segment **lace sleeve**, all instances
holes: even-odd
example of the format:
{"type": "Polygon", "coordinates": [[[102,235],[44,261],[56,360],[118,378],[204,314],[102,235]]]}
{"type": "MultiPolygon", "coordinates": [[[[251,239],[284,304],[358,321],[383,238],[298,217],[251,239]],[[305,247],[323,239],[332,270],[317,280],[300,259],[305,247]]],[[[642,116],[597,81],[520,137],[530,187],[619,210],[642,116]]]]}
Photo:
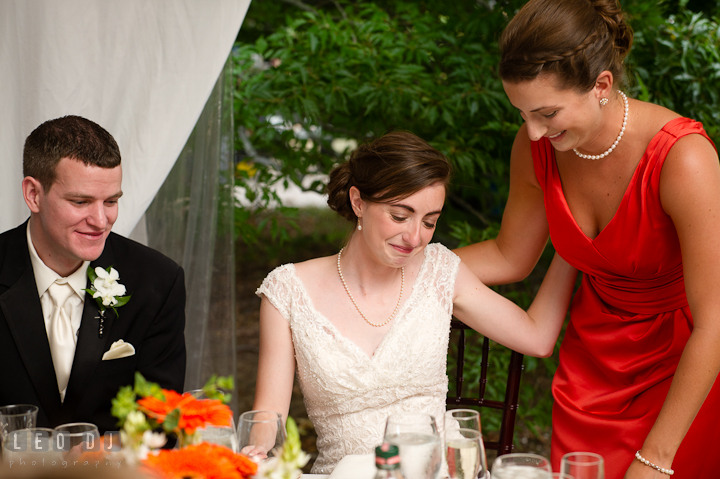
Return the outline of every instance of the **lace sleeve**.
{"type": "Polygon", "coordinates": [[[264,295],[279,312],[285,320],[290,321],[291,301],[293,296],[291,293],[291,284],[293,273],[294,265],[288,264],[276,268],[266,276],[261,285],[254,294],[261,297],[264,295]]]}
{"type": "Polygon", "coordinates": [[[460,259],[457,255],[441,244],[437,243],[426,246],[430,249],[429,253],[433,256],[434,274],[434,281],[439,301],[443,309],[447,311],[449,315],[452,315],[453,309],[454,291],[455,283],[459,269],[460,259]]]}

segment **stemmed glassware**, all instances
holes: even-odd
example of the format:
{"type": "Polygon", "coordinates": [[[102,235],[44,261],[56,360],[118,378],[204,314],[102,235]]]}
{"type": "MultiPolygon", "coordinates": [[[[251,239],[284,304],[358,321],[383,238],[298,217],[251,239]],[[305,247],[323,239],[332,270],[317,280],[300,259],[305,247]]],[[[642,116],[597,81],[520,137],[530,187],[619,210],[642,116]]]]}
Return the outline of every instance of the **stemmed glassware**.
{"type": "Polygon", "coordinates": [[[487,477],[487,464],[485,451],[481,433],[481,423],[479,413],[470,409],[454,409],[446,412],[444,418],[445,457],[448,468],[449,477],[453,479],[467,479],[479,477],[483,478],[487,477]]]}
{"type": "Polygon", "coordinates": [[[604,461],[601,455],[589,452],[572,452],[564,455],[561,460],[561,472],[571,475],[576,479],[605,479],[604,468],[604,461]]]}
{"type": "Polygon", "coordinates": [[[221,445],[226,447],[237,453],[240,449],[234,420],[231,416],[227,425],[209,425],[196,430],[200,441],[221,445]]]}
{"type": "MultiPolygon", "coordinates": [[[[199,441],[221,445],[227,447],[237,454],[240,450],[236,426],[232,416],[226,425],[209,425],[197,429],[196,432],[199,441]]],[[[202,400],[209,399],[203,389],[192,389],[184,392],[191,394],[195,399],[202,400]]]]}
{"type": "Polygon", "coordinates": [[[441,441],[437,429],[435,419],[432,415],[420,413],[399,413],[388,416],[384,436],[384,441],[399,447],[401,470],[404,479],[437,479],[442,461],[441,441]]]}
{"type": "Polygon", "coordinates": [[[263,459],[267,457],[273,457],[278,448],[284,444],[286,435],[281,414],[271,411],[256,410],[242,413],[238,421],[238,436],[240,452],[252,458],[259,459],[263,459]]]}
{"type": "Polygon", "coordinates": [[[542,456],[534,454],[529,454],[516,453],[499,456],[495,459],[492,468],[492,479],[550,479],[552,472],[550,462],[542,456]]]}

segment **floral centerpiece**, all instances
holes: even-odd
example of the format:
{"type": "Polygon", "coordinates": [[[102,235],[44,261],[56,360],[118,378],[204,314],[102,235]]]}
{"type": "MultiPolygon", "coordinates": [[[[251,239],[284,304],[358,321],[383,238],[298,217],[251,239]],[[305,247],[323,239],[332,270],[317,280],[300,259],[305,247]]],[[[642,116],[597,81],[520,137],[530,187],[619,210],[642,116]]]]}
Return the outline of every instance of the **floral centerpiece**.
{"type": "Polygon", "coordinates": [[[212,377],[202,390],[207,399],[199,399],[191,393],[180,393],[160,388],[157,384],[146,381],[140,373],[136,373],[134,386],[122,387],[112,403],[112,414],[119,419],[122,458],[129,466],[138,465],[160,477],[170,479],[180,478],[245,479],[255,474],[257,470],[257,463],[223,446],[199,442],[197,429],[209,426],[231,426],[232,410],[224,403],[229,401],[229,394],[222,393],[222,389],[232,389],[232,379],[212,377]],[[166,434],[177,438],[176,449],[160,449],[166,442],[166,434]]]}
{"type": "Polygon", "coordinates": [[[309,455],[302,451],[300,438],[298,429],[292,417],[288,417],[286,424],[287,437],[281,449],[277,452],[276,456],[261,462],[255,478],[277,479],[297,479],[302,473],[302,469],[307,463],[310,457],[309,455]]]}

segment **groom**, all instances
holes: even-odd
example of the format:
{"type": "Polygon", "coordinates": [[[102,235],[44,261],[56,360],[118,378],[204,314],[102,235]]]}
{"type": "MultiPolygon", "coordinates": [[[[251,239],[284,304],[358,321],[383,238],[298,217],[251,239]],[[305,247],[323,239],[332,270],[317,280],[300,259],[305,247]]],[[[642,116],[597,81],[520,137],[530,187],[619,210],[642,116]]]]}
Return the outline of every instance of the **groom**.
{"type": "Polygon", "coordinates": [[[182,392],[185,372],[184,312],[185,302],[184,272],[176,263],[152,249],[110,232],[117,217],[122,175],[120,152],[114,138],[98,124],[78,116],[68,116],[43,123],[28,136],[24,146],[22,192],[32,215],[25,223],[0,235],[0,406],[14,404],[33,404],[39,407],[37,426],[51,427],[70,422],[92,422],[102,432],[116,429],[116,420],[110,415],[111,401],[121,386],[133,384],[136,371],[165,388],[182,392]],[[123,306],[101,306],[85,289],[91,287],[86,271],[97,267],[104,269],[111,267],[120,274],[116,281],[109,281],[103,286],[122,285],[109,296],[131,296],[123,306]]]}

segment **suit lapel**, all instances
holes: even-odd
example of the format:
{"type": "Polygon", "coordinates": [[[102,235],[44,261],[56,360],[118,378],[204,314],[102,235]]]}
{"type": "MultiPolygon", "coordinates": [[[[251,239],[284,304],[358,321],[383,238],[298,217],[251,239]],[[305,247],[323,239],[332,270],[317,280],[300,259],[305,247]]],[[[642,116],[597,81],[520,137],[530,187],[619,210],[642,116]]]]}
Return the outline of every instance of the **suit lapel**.
{"type": "Polygon", "coordinates": [[[19,277],[0,298],[0,307],[11,331],[12,336],[46,414],[51,422],[59,415],[61,402],[41,306],[24,235],[26,230],[22,226],[16,238],[22,237],[22,241],[15,241],[12,251],[18,251],[17,260],[9,260],[12,264],[5,270],[23,271],[19,277]]]}
{"type": "MultiPolygon", "coordinates": [[[[104,333],[101,339],[98,334],[99,322],[97,318],[99,314],[99,308],[96,302],[89,293],[86,293],[83,312],[74,359],[63,408],[64,414],[69,415],[80,400],[85,389],[91,387],[87,382],[102,359],[103,354],[109,347],[110,334],[115,317],[115,313],[110,309],[106,309],[104,333]]],[[[114,264],[114,258],[108,242],[101,256],[90,264],[93,269],[97,266],[105,267],[114,264]]],[[[88,279],[88,288],[90,287],[88,279]]]]}

